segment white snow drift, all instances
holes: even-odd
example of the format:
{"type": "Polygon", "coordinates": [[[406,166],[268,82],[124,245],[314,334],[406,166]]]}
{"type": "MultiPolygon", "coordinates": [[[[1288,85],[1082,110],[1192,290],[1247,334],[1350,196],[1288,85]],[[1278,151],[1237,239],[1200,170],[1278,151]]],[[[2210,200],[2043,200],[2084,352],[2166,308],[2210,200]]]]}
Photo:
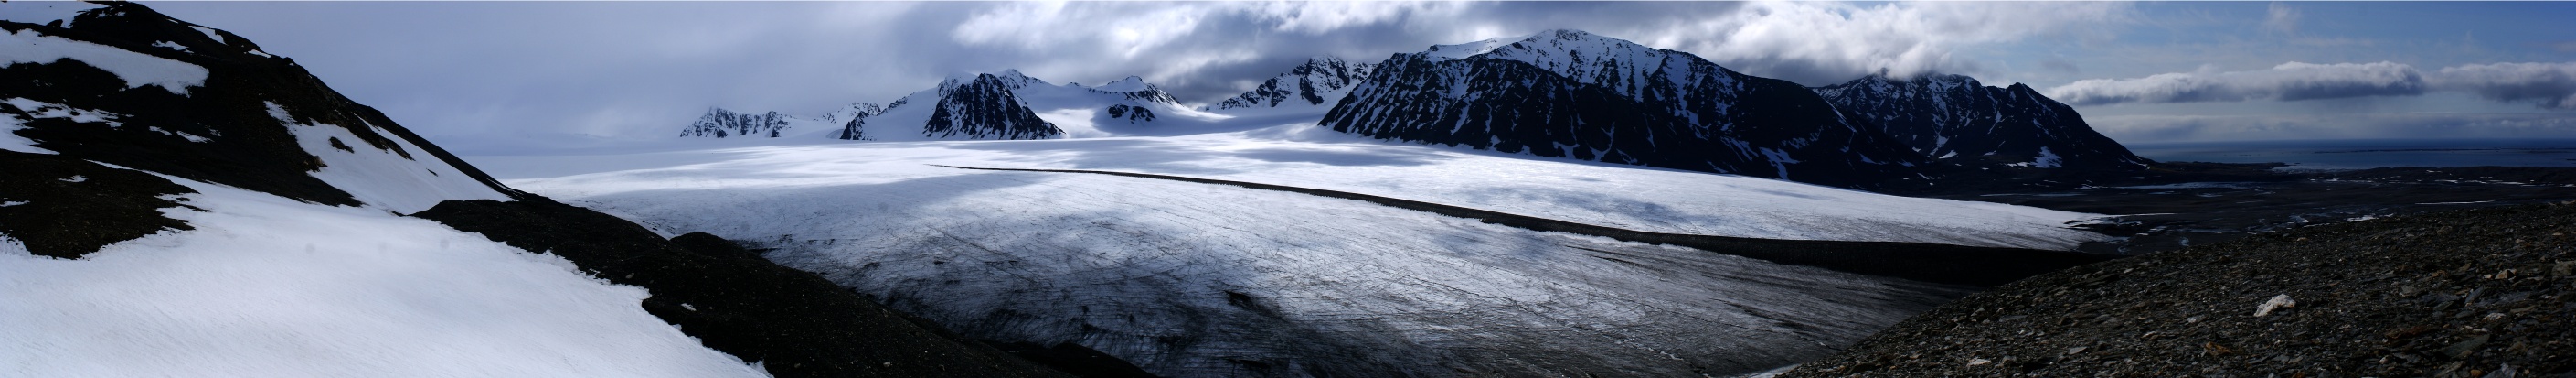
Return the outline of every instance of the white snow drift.
{"type": "Polygon", "coordinates": [[[0,68],[25,63],[48,64],[63,60],[74,60],[110,72],[126,82],[129,88],[150,85],[160,86],[172,93],[185,95],[189,87],[202,86],[209,73],[204,67],[117,48],[42,34],[32,30],[20,30],[14,32],[0,33],[0,68]]]}
{"type": "Polygon", "coordinates": [[[226,376],[237,377],[530,377],[555,376],[682,377],[753,377],[766,375],[733,357],[709,349],[639,308],[647,291],[592,279],[561,258],[531,253],[426,220],[396,216],[377,209],[315,205],[262,193],[162,176],[198,191],[182,202],[208,212],[171,208],[164,213],[188,222],[195,230],[171,230],[108,246],[77,261],[35,256],[16,243],[0,243],[0,374],[4,377],[73,377],[226,376]]]}

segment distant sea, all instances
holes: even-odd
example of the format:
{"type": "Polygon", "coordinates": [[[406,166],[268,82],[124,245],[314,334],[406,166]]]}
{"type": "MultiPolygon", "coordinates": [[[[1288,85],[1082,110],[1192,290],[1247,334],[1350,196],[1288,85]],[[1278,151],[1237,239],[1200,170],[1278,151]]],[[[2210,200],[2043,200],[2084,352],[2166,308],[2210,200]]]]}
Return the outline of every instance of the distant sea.
{"type": "Polygon", "coordinates": [[[2576,139],[2434,139],[2430,140],[2354,140],[2143,143],[2126,145],[2137,155],[2160,161],[2192,161],[2234,163],[2259,163],[2276,162],[2293,164],[2282,169],[2309,170],[2335,170],[2406,166],[2423,167],[2506,166],[2543,167],[2576,167],[2576,139]]]}

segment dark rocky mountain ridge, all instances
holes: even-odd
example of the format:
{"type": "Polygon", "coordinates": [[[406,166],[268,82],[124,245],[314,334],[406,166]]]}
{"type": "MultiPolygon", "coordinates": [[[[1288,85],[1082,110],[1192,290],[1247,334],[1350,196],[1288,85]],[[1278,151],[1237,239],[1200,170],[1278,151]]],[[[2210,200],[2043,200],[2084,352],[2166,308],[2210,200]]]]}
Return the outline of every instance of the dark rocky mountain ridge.
{"type": "Polygon", "coordinates": [[[1381,63],[1320,124],[1335,130],[1376,138],[1554,157],[1752,176],[1866,189],[1962,171],[2011,167],[2138,170],[2151,163],[2091,129],[2072,108],[2044,97],[2026,86],[1985,87],[1964,76],[1934,75],[1903,82],[1875,75],[1838,86],[1808,88],[1784,81],[1741,74],[1684,52],[1656,49],[1580,31],[1555,30],[1520,39],[1501,38],[1467,44],[1435,46],[1424,52],[1396,55],[1381,63]]]}
{"type": "Polygon", "coordinates": [[[1813,89],[1835,106],[1857,112],[1875,122],[1883,132],[1923,155],[1944,161],[1971,160],[2053,168],[2139,170],[2152,163],[2090,128],[2072,107],[2049,99],[2028,86],[2016,83],[2008,87],[1987,87],[1973,78],[1959,75],[1929,74],[1905,80],[1873,74],[1850,82],[1813,89]]]}
{"type": "MultiPolygon", "coordinates": [[[[967,139],[1048,139],[1061,136],[1064,132],[1052,124],[1038,117],[1012,90],[1031,83],[1026,76],[1017,75],[1014,70],[1011,75],[979,74],[970,79],[951,78],[938,85],[938,99],[932,114],[922,130],[924,136],[939,138],[961,137],[967,139]]],[[[892,107],[902,107],[900,103],[892,107]]]]}
{"type": "Polygon", "coordinates": [[[1686,53],[1655,49],[1579,31],[1555,30],[1481,51],[1457,45],[1390,57],[1319,123],[1334,130],[1371,137],[1517,153],[1718,173],[1730,173],[1840,186],[1860,186],[1905,172],[1928,161],[1859,119],[1861,115],[1837,109],[1808,88],[1785,81],[1740,74],[1686,53]]]}

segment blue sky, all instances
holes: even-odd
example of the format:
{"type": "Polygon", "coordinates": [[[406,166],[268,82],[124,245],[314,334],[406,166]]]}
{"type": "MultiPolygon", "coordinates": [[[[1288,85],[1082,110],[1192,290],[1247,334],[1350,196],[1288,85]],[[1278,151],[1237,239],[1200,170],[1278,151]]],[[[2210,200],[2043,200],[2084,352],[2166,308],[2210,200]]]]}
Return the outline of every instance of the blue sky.
{"type": "Polygon", "coordinates": [[[1207,101],[1233,95],[1314,55],[1367,61],[1441,45],[1567,27],[1693,53],[1742,72],[1824,86],[1872,72],[1968,74],[1994,86],[2023,82],[2079,107],[2098,130],[2129,143],[2211,140],[2407,138],[2576,138],[2576,27],[2576,2],[2336,2],[1941,2],[1937,3],[1735,2],[1321,2],[1297,3],[1199,2],[966,3],[838,2],[172,2],[146,4],[183,19],[235,32],[302,63],[337,89],[454,149],[479,154],[545,147],[567,139],[604,141],[665,138],[708,108],[817,114],[855,102],[887,102],[953,74],[1014,69],[1055,82],[1095,83],[1140,75],[1187,101],[1207,101]]]}

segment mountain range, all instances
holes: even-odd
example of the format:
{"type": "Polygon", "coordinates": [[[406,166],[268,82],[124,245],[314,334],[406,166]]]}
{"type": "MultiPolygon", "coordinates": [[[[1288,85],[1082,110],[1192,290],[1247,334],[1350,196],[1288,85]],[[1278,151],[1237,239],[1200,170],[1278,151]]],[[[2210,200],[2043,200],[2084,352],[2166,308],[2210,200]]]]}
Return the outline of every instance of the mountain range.
{"type": "MultiPolygon", "coordinates": [[[[1330,130],[1360,137],[1545,157],[1751,176],[1846,187],[1871,188],[1890,181],[1916,179],[1964,169],[2025,168],[2130,171],[2153,164],[2090,128],[2074,109],[2021,84],[1994,88],[1962,75],[1928,74],[1906,79],[1873,74],[1847,83],[1815,88],[1736,72],[1694,55],[1575,30],[1551,30],[1524,37],[1497,38],[1392,55],[1377,63],[1355,63],[1332,57],[1315,57],[1238,95],[1193,110],[1136,76],[1098,87],[1054,86],[1014,71],[953,77],[875,112],[853,112],[835,138],[878,140],[949,139],[1046,139],[1225,130],[1198,116],[1295,115],[1330,130]],[[1158,128],[1133,127],[1153,123],[1172,124],[1158,128]],[[1069,133],[1061,125],[1082,125],[1069,133]]],[[[763,135],[786,138],[798,122],[794,117],[737,114],[716,108],[686,130],[685,136],[763,135]]]]}

